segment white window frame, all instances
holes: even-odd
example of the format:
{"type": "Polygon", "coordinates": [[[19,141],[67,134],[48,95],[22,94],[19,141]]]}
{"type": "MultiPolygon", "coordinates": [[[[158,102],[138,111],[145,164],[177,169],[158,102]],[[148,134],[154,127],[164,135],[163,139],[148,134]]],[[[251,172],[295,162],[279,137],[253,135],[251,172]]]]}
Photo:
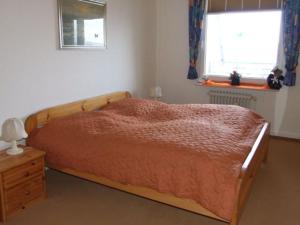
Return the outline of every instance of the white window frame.
{"type": "MultiPolygon", "coordinates": [[[[206,69],[207,49],[206,40],[208,39],[207,35],[207,28],[208,30],[207,21],[207,16],[210,15],[217,15],[223,13],[227,13],[225,12],[209,12],[211,13],[207,13],[204,17],[204,25],[203,29],[204,33],[201,45],[201,49],[200,53],[203,60],[200,60],[201,67],[200,67],[202,71],[201,70],[202,78],[203,78],[219,82],[222,82],[229,81],[229,73],[228,75],[224,75],[210,74],[206,73],[206,69]]],[[[242,83],[262,84],[266,84],[266,78],[244,77],[242,75],[241,80],[242,83]]],[[[280,51],[280,46],[281,32],[280,30],[279,36],[278,51],[280,51]]],[[[281,11],[279,10],[260,10],[264,12],[275,11],[281,11]]],[[[277,56],[277,65],[280,60],[279,57],[279,53],[277,56]]],[[[249,12],[250,11],[245,11],[245,13],[249,12]]],[[[226,12],[229,13],[235,13],[233,12],[226,12]]]]}

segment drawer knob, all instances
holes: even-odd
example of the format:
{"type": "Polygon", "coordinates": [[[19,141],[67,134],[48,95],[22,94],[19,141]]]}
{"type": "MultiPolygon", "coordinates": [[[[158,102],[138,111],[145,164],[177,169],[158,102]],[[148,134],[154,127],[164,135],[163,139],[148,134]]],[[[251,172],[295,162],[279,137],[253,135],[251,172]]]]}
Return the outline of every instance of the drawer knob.
{"type": "Polygon", "coordinates": [[[30,195],[30,191],[26,191],[25,194],[25,195],[29,196],[27,195],[30,195]]]}
{"type": "Polygon", "coordinates": [[[28,172],[26,172],[25,177],[29,177],[30,175],[30,173],[28,172]]]}
{"type": "Polygon", "coordinates": [[[34,166],[36,165],[36,162],[32,162],[31,165],[34,166]]]}
{"type": "Polygon", "coordinates": [[[22,209],[25,209],[27,207],[23,206],[22,205],[22,209]]]}

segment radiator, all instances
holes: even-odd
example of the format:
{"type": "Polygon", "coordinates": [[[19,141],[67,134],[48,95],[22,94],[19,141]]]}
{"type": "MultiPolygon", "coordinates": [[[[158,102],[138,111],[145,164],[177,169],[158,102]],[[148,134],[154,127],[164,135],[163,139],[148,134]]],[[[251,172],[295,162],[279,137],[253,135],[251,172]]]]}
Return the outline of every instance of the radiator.
{"type": "Polygon", "coordinates": [[[251,109],[255,109],[256,102],[256,98],[252,95],[251,94],[234,92],[228,91],[222,91],[212,90],[208,92],[208,94],[210,98],[210,103],[213,104],[233,105],[237,105],[243,107],[251,109]]]}

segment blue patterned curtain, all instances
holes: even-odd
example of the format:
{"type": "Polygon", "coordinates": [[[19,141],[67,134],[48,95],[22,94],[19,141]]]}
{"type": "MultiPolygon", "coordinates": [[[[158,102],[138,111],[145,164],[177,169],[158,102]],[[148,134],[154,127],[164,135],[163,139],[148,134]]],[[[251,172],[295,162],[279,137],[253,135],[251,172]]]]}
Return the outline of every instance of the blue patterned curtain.
{"type": "Polygon", "coordinates": [[[298,65],[299,52],[300,44],[300,25],[299,21],[300,11],[300,0],[285,0],[284,3],[283,12],[284,34],[284,44],[286,63],[286,68],[287,72],[285,76],[284,84],[288,86],[295,86],[296,82],[296,69],[298,65]]]}
{"type": "Polygon", "coordinates": [[[194,80],[193,79],[198,79],[198,73],[196,67],[197,62],[199,54],[199,44],[201,39],[202,27],[202,23],[206,6],[206,0],[189,0],[189,35],[190,57],[190,65],[188,73],[188,79],[194,80]]]}

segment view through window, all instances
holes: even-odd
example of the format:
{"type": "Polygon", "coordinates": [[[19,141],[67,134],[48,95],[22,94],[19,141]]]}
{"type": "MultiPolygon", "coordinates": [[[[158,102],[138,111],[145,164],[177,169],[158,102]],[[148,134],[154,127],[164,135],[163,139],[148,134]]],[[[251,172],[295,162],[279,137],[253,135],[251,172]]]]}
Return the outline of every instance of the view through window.
{"type": "Polygon", "coordinates": [[[208,14],[207,19],[206,53],[205,64],[205,74],[215,76],[229,76],[232,71],[235,70],[242,74],[243,79],[244,78],[266,79],[277,62],[280,33],[281,19],[281,11],[264,11],[262,12],[246,12],[230,13],[208,14]]]}

